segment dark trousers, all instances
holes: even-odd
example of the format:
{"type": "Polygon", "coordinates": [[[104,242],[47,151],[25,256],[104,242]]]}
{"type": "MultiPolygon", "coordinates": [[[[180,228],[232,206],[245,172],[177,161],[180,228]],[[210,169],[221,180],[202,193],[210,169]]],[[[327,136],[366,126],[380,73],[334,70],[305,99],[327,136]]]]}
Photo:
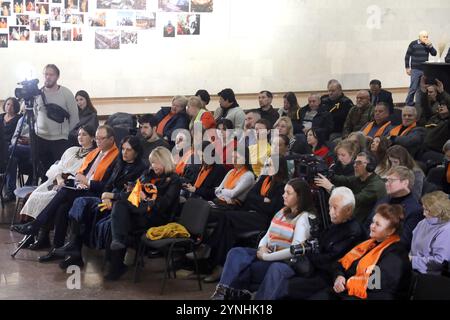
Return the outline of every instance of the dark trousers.
{"type": "Polygon", "coordinates": [[[317,275],[310,277],[294,277],[288,280],[288,290],[287,295],[289,299],[307,299],[325,289],[329,287],[330,284],[322,277],[317,275]]]}
{"type": "MultiPolygon", "coordinates": [[[[31,154],[30,145],[25,145],[17,144],[13,154],[12,153],[13,146],[9,146],[9,150],[8,154],[11,155],[11,159],[9,167],[7,172],[6,179],[6,194],[12,194],[16,188],[17,174],[18,165],[25,166],[31,166],[31,160],[30,162],[31,154]]],[[[32,179],[28,179],[29,181],[32,179]]]]}
{"type": "Polygon", "coordinates": [[[40,165],[40,169],[38,174],[43,180],[47,180],[45,174],[52,164],[61,159],[62,154],[65,152],[68,147],[68,141],[63,139],[61,140],[48,140],[41,138],[37,135],[37,157],[39,161],[40,165]]]}
{"type": "Polygon", "coordinates": [[[129,232],[133,230],[142,229],[152,227],[160,226],[168,223],[169,221],[154,210],[150,213],[147,213],[147,209],[145,205],[144,206],[136,207],[127,200],[119,200],[113,206],[111,214],[111,224],[112,240],[117,241],[126,245],[129,232]]]}
{"type": "Polygon", "coordinates": [[[93,196],[97,195],[87,190],[77,190],[65,188],[61,188],[47,206],[42,211],[36,219],[36,223],[40,226],[47,225],[54,220],[55,224],[55,231],[53,244],[56,248],[64,245],[65,238],[68,224],[68,213],[73,204],[74,200],[79,197],[93,196]]]}

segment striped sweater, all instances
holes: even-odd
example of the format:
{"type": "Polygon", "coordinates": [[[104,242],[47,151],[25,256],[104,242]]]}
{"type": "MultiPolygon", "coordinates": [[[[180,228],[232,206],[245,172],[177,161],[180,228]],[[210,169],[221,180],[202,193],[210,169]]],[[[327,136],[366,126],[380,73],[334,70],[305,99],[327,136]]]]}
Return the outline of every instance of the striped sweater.
{"type": "Polygon", "coordinates": [[[428,61],[429,55],[436,56],[438,51],[433,47],[428,47],[424,44],[420,43],[419,40],[414,40],[409,44],[405,57],[405,68],[409,68],[422,70],[423,68],[421,64],[424,62],[428,61]]]}

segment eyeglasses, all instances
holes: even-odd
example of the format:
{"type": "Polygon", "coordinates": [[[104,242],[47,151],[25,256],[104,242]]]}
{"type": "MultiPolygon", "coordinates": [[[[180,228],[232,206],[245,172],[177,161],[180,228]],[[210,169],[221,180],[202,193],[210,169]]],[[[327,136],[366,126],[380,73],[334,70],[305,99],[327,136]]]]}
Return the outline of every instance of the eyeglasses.
{"type": "Polygon", "coordinates": [[[354,165],[359,165],[357,166],[363,165],[367,165],[368,162],[363,162],[365,161],[356,160],[358,161],[354,161],[354,165]]]}
{"type": "Polygon", "coordinates": [[[99,141],[103,141],[104,140],[109,138],[107,137],[100,137],[96,136],[95,139],[99,141]]]}
{"type": "Polygon", "coordinates": [[[384,183],[388,183],[390,184],[394,182],[395,181],[400,180],[402,179],[396,178],[382,178],[382,180],[384,183]]]}

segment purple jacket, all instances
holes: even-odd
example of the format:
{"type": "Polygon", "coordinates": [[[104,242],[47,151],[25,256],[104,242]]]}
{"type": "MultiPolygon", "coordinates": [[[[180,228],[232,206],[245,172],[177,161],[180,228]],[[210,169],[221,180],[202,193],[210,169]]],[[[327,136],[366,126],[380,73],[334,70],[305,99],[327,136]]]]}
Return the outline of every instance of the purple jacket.
{"type": "Polygon", "coordinates": [[[413,232],[413,236],[411,249],[412,263],[413,268],[421,273],[436,274],[440,274],[442,267],[443,260],[450,260],[450,222],[441,222],[436,218],[426,218],[419,222],[413,232]]]}

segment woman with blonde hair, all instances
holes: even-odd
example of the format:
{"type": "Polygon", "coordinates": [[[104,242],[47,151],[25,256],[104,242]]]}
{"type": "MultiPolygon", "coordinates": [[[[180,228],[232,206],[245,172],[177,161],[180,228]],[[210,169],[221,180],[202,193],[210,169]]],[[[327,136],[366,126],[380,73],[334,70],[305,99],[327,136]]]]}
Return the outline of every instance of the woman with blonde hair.
{"type": "Polygon", "coordinates": [[[273,128],[278,130],[279,135],[286,135],[289,139],[289,151],[295,153],[303,154],[310,153],[310,150],[306,143],[302,143],[301,141],[297,140],[294,134],[294,130],[292,120],[287,116],[281,116],[274,124],[273,128]]]}
{"type": "Polygon", "coordinates": [[[336,155],[337,161],[330,167],[336,175],[350,176],[354,176],[354,170],[353,163],[355,158],[356,158],[358,147],[354,142],[345,140],[341,140],[337,145],[334,150],[336,155]]]}
{"type": "Polygon", "coordinates": [[[345,140],[351,141],[356,143],[359,148],[358,152],[356,153],[365,152],[367,149],[367,137],[361,132],[351,132],[345,140]]]}
{"type": "Polygon", "coordinates": [[[442,262],[450,260],[450,203],[449,196],[441,191],[437,191],[427,194],[422,197],[425,219],[418,223],[413,232],[412,246],[410,255],[413,269],[421,273],[435,274],[440,275],[442,268],[442,262]]]}

